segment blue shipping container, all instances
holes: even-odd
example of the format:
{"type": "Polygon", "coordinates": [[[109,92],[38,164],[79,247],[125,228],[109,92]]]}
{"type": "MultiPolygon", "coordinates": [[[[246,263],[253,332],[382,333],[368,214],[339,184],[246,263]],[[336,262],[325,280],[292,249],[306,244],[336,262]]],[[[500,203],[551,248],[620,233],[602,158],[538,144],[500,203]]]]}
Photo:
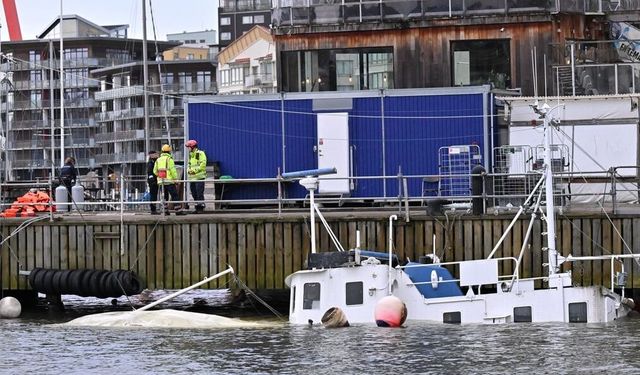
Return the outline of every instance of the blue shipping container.
{"type": "MultiPolygon", "coordinates": [[[[222,174],[238,178],[274,178],[279,173],[318,168],[317,143],[317,115],[324,113],[348,113],[350,177],[391,177],[386,179],[354,179],[350,197],[373,199],[399,196],[401,187],[396,177],[400,173],[405,176],[434,175],[439,173],[439,148],[455,145],[477,145],[480,150],[483,164],[488,171],[493,138],[491,134],[493,110],[490,105],[490,91],[488,86],[477,87],[340,92],[289,93],[272,95],[218,96],[189,98],[186,110],[187,138],[197,139],[208,158],[219,162],[222,174]]],[[[250,185],[236,186],[225,194],[225,199],[267,199],[277,197],[277,186],[268,184],[250,185]]],[[[423,193],[422,178],[408,178],[408,189],[410,197],[420,197],[423,193]]],[[[296,184],[287,184],[286,198],[302,198],[307,192],[296,184]]]]}

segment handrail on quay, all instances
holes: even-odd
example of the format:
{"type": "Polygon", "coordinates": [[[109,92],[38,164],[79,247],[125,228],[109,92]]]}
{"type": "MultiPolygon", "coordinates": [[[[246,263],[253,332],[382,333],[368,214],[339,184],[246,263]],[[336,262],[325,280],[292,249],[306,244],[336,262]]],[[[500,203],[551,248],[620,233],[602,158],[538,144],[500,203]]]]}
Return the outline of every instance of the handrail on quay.
{"type": "MultiPolygon", "coordinates": [[[[482,204],[479,212],[486,213],[493,209],[493,214],[503,210],[508,211],[522,204],[540,175],[539,171],[524,173],[493,173],[438,175],[404,175],[400,169],[396,175],[380,176],[360,176],[344,177],[322,176],[320,180],[348,180],[352,191],[356,191],[358,185],[372,180],[381,182],[385,186],[383,195],[363,196],[346,194],[316,195],[316,201],[341,207],[383,206],[394,207],[409,221],[410,208],[433,205],[454,211],[471,212],[472,202],[482,204]],[[472,191],[473,179],[478,182],[479,190],[472,191]],[[390,181],[395,181],[396,189],[391,189],[390,181]]],[[[569,204],[595,196],[602,209],[605,202],[610,203],[611,212],[616,215],[622,202],[637,203],[640,189],[639,166],[615,166],[606,171],[582,172],[554,172],[554,196],[560,208],[569,204]],[[571,188],[577,184],[599,184],[597,192],[571,188]],[[635,173],[627,172],[635,169],[635,173]]],[[[308,197],[287,197],[288,186],[294,181],[285,180],[279,172],[274,178],[205,178],[205,203],[210,211],[220,211],[230,207],[246,208],[271,206],[277,210],[279,217],[287,207],[301,208],[307,205],[308,197]],[[267,198],[239,198],[227,197],[223,194],[233,186],[263,186],[267,184],[273,185],[274,196],[267,198]]],[[[85,187],[84,202],[71,202],[80,211],[108,211],[137,212],[146,211],[152,203],[159,204],[163,212],[165,202],[161,189],[155,202],[150,202],[146,189],[146,176],[121,176],[113,178],[93,178],[79,177],[79,183],[85,187]]],[[[12,205],[24,205],[13,201],[33,188],[53,193],[58,183],[51,180],[0,182],[0,211],[12,205]]],[[[183,205],[195,203],[190,197],[187,180],[177,180],[182,199],[171,203],[183,205]]]]}

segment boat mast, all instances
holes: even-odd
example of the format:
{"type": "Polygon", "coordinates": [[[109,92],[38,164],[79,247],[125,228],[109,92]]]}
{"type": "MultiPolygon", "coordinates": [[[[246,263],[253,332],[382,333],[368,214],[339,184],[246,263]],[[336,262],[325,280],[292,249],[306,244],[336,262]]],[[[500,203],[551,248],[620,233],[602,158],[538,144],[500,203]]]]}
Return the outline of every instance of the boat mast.
{"type": "Polygon", "coordinates": [[[546,210],[547,234],[548,261],[549,269],[549,275],[555,274],[558,270],[558,254],[556,249],[555,232],[555,217],[553,189],[553,176],[551,151],[551,131],[550,124],[551,112],[558,107],[551,108],[545,102],[542,107],[538,107],[543,119],[544,135],[544,145],[545,151],[544,156],[545,170],[545,188],[546,210]]]}
{"type": "Polygon", "coordinates": [[[148,82],[149,76],[148,78],[147,35],[146,12],[146,0],[142,0],[143,45],[143,83],[144,105],[144,119],[145,141],[145,155],[148,155],[150,148],[150,139],[149,112],[149,107],[148,82]]]}

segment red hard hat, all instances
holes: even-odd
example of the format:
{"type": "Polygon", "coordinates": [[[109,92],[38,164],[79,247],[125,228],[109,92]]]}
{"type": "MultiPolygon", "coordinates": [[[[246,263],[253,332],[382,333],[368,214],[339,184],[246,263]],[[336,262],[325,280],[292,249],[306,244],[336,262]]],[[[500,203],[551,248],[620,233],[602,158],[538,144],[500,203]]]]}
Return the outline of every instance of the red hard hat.
{"type": "Polygon", "coordinates": [[[185,146],[190,148],[192,147],[196,147],[197,145],[197,141],[195,140],[188,140],[185,144],[185,146]]]}

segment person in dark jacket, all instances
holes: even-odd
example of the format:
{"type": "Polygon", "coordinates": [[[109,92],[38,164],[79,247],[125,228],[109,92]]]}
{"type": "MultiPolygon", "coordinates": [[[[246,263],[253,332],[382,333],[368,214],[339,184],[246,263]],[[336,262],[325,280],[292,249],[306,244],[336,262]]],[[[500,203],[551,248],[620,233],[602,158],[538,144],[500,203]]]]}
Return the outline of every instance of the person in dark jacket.
{"type": "Polygon", "coordinates": [[[66,188],[68,193],[69,202],[72,202],[72,188],[76,181],[77,177],[77,172],[75,166],[76,161],[74,157],[68,157],[65,159],[65,163],[63,167],[61,167],[59,175],[60,181],[66,188]]]}
{"type": "Polygon", "coordinates": [[[156,175],[154,173],[154,169],[155,163],[159,156],[159,153],[156,151],[150,151],[148,155],[147,172],[147,183],[149,188],[150,198],[150,206],[151,214],[154,215],[158,214],[155,201],[156,203],[158,196],[158,184],[156,175]]]}

